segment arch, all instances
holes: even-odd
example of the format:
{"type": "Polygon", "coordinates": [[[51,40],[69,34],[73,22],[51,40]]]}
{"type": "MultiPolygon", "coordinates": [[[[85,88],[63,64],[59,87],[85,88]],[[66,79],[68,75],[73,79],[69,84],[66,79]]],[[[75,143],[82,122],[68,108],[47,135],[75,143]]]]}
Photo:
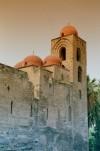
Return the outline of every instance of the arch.
{"type": "Polygon", "coordinates": [[[59,50],[63,47],[68,48],[66,47],[71,47],[72,46],[72,42],[68,39],[63,37],[64,38],[59,38],[59,40],[58,40],[54,43],[52,43],[52,54],[59,54],[59,50]]]}
{"type": "Polygon", "coordinates": [[[59,56],[63,61],[66,60],[66,48],[65,47],[61,47],[59,54],[59,56]]]}
{"type": "Polygon", "coordinates": [[[81,61],[81,52],[80,48],[77,48],[77,53],[76,57],[77,61],[81,61]]]}
{"type": "Polygon", "coordinates": [[[78,70],[78,82],[82,82],[82,69],[79,65],[78,70]]]}

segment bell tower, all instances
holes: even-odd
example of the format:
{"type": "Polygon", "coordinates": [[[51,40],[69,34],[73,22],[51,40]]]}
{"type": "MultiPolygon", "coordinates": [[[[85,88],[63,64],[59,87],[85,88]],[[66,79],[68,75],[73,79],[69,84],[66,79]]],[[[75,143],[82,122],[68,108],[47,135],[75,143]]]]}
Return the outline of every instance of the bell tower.
{"type": "MultiPolygon", "coordinates": [[[[87,141],[88,139],[88,128],[87,109],[87,80],[86,73],[87,61],[86,46],[86,42],[82,39],[79,36],[77,31],[75,27],[71,26],[67,26],[63,28],[60,33],[60,37],[56,38],[51,40],[51,55],[57,56],[61,58],[63,66],[67,69],[69,70],[70,83],[72,83],[73,88],[72,90],[73,96],[71,100],[72,115],[73,123],[74,130],[78,132],[79,130],[81,134],[87,141]],[[86,132],[85,136],[84,133],[84,132],[86,132]]],[[[87,143],[87,147],[88,149],[88,145],[87,143]]]]}
{"type": "Polygon", "coordinates": [[[83,81],[86,79],[84,79],[86,75],[86,42],[78,36],[78,33],[76,29],[74,28],[76,27],[71,26],[67,26],[65,27],[61,30],[60,37],[56,38],[51,40],[51,53],[52,55],[60,57],[62,60],[63,66],[64,64],[65,68],[69,69],[70,73],[70,82],[78,83],[83,81]]]}
{"type": "Polygon", "coordinates": [[[86,58],[86,42],[78,36],[78,32],[77,32],[76,28],[70,25],[71,26],[66,26],[62,29],[60,33],[60,37],[56,38],[51,40],[51,55],[57,56],[61,58],[62,59],[62,63],[64,66],[64,67],[68,69],[70,73],[70,82],[72,82],[77,86],[77,90],[80,90],[78,91],[80,99],[83,92],[86,100],[86,65],[87,67],[86,58]]]}

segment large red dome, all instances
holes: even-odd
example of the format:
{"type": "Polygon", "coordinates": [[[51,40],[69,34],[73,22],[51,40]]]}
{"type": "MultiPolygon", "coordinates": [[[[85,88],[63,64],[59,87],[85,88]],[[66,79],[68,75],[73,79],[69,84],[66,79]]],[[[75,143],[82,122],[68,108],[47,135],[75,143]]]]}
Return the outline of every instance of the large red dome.
{"type": "Polygon", "coordinates": [[[70,25],[68,26],[63,27],[60,33],[62,37],[63,36],[72,35],[72,34],[78,36],[78,33],[75,27],[70,25]]]}
{"type": "Polygon", "coordinates": [[[33,55],[29,55],[31,56],[27,56],[24,60],[24,66],[28,66],[32,65],[37,66],[42,66],[43,64],[42,59],[40,57],[33,55]]]}
{"type": "Polygon", "coordinates": [[[60,58],[56,56],[48,56],[44,59],[43,64],[44,66],[55,65],[62,65],[62,62],[60,58]]]}

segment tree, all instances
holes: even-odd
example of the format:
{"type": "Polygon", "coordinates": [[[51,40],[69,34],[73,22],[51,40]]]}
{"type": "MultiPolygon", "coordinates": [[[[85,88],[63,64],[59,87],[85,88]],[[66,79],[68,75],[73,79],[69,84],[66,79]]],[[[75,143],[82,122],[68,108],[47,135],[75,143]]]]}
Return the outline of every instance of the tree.
{"type": "Polygon", "coordinates": [[[88,113],[89,129],[90,134],[89,137],[89,143],[90,151],[100,151],[100,81],[98,82],[97,83],[96,79],[90,80],[89,75],[87,78],[87,92],[88,108],[88,113]],[[94,131],[91,132],[91,127],[93,127],[94,131]]]}
{"type": "Polygon", "coordinates": [[[90,80],[90,78],[91,77],[87,76],[87,94],[88,108],[88,121],[89,127],[90,127],[95,124],[95,119],[97,115],[97,99],[98,95],[97,94],[97,90],[98,86],[96,82],[96,79],[90,80]]]}

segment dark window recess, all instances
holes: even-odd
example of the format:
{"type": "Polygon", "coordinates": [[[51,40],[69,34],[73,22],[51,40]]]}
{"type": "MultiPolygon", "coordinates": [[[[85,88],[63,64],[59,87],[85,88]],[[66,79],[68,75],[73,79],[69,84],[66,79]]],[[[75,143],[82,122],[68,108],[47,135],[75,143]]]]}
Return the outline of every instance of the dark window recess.
{"type": "Polygon", "coordinates": [[[61,33],[62,38],[64,35],[64,33],[61,33]]]}
{"type": "Polygon", "coordinates": [[[49,78],[48,82],[49,80],[49,88],[52,87],[53,83],[53,79],[51,78],[49,78]]]}
{"type": "Polygon", "coordinates": [[[13,101],[11,101],[11,115],[13,112],[13,101]]]}
{"type": "Polygon", "coordinates": [[[62,68],[65,68],[64,64],[63,66],[62,64],[62,68]]]}
{"type": "Polygon", "coordinates": [[[30,112],[30,116],[31,118],[33,114],[32,109],[32,105],[31,103],[30,112]]]}
{"type": "Polygon", "coordinates": [[[80,48],[77,48],[77,61],[81,61],[81,52],[80,48]]]}
{"type": "Polygon", "coordinates": [[[64,76],[65,75],[61,74],[61,80],[64,80],[64,76]]]}
{"type": "Polygon", "coordinates": [[[82,93],[80,89],[79,91],[79,97],[81,100],[82,97],[82,93]]]}
{"type": "Polygon", "coordinates": [[[10,86],[7,86],[7,90],[9,91],[10,90],[10,86]]]}
{"type": "Polygon", "coordinates": [[[50,84],[49,82],[49,88],[53,87],[52,86],[51,82],[50,84]]]}
{"type": "Polygon", "coordinates": [[[47,120],[48,118],[48,107],[47,109],[47,120]]]}
{"type": "Polygon", "coordinates": [[[68,111],[69,121],[73,120],[72,119],[72,113],[71,106],[69,106],[68,111]]]}
{"type": "Polygon", "coordinates": [[[78,82],[82,82],[82,69],[79,65],[78,70],[78,82]]]}
{"type": "Polygon", "coordinates": [[[59,56],[62,60],[62,61],[66,60],[66,49],[67,48],[63,47],[60,49],[60,53],[59,56]]]}
{"type": "Polygon", "coordinates": [[[70,94],[67,95],[68,105],[70,105],[70,94]]]}

